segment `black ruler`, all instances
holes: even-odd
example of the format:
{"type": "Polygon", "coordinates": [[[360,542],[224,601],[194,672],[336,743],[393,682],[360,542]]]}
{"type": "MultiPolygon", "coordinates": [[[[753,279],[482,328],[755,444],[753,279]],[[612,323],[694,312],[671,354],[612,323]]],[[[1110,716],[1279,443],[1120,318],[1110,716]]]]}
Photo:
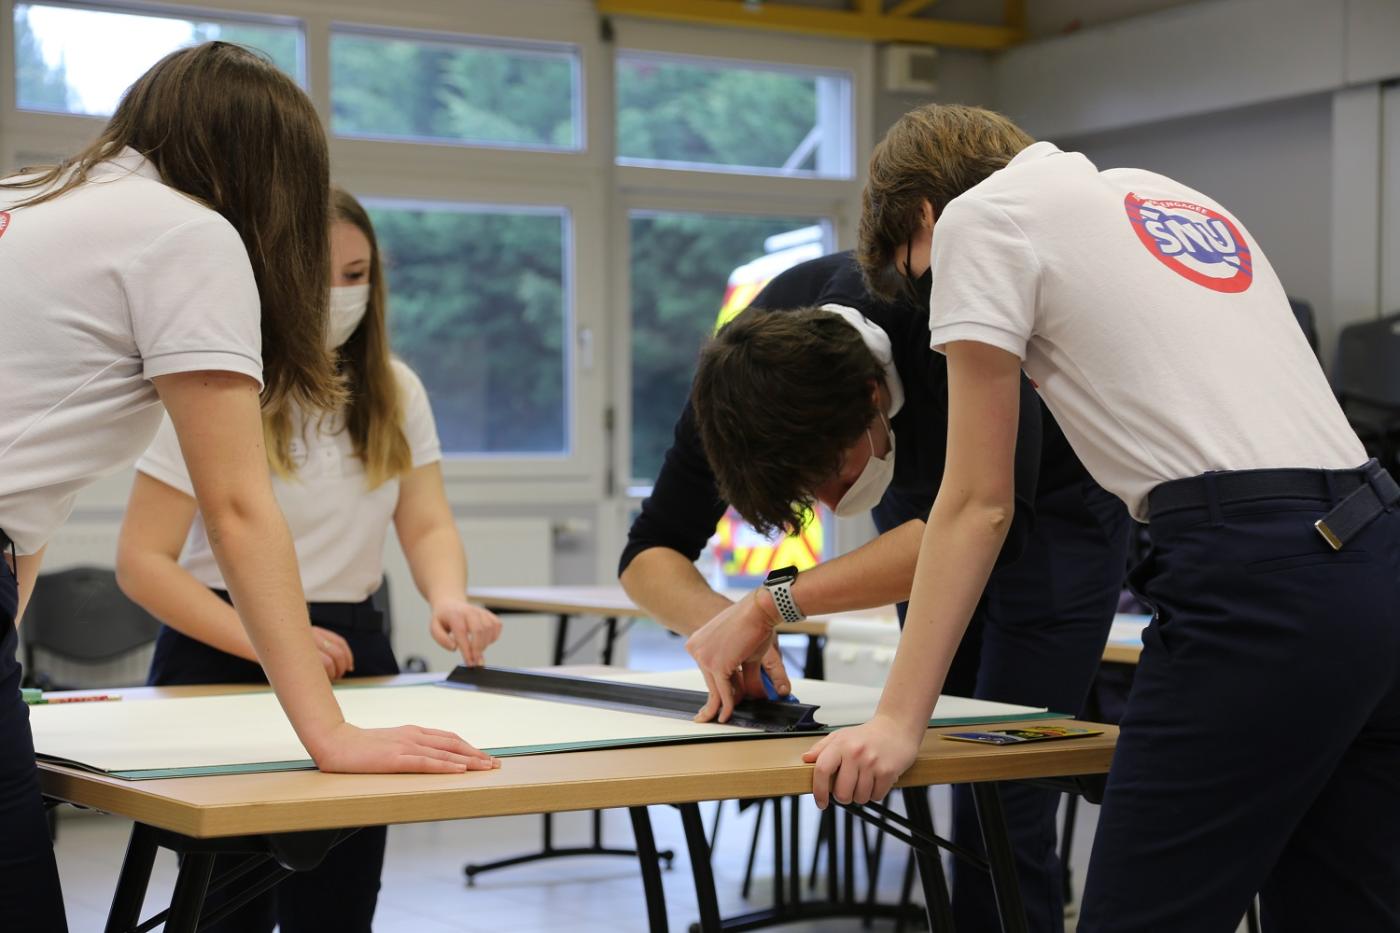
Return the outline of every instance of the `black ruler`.
{"type": "MultiPolygon", "coordinates": [[[[659,715],[691,720],[709,698],[706,692],[648,685],[603,681],[569,675],[504,668],[458,666],[447,678],[443,685],[470,688],[519,696],[659,715]]],[[[816,705],[762,700],[745,700],[738,703],[728,724],[775,733],[814,731],[826,728],[815,720],[816,705]]]]}

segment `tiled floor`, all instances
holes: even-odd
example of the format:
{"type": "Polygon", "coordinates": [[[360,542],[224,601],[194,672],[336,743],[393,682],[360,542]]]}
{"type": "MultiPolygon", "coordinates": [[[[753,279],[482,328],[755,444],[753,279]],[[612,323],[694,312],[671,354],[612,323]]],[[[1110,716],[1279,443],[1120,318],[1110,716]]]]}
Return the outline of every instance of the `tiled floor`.
{"type": "MultiPolygon", "coordinates": [[[[578,933],[640,933],[647,929],[643,896],[635,862],[629,858],[595,857],[550,860],[480,876],[475,887],[465,885],[461,867],[469,861],[485,861],[536,849],[540,841],[540,817],[513,817],[391,827],[375,928],[382,933],[442,933],[468,931],[499,933],[540,933],[565,930],[578,933]]],[[[72,813],[61,820],[57,849],[71,929],[76,933],[102,930],[130,825],[126,820],[90,813],[72,813]]],[[[762,835],[752,901],[743,901],[740,890],[753,829],[753,811],[740,815],[732,802],[726,805],[713,863],[722,912],[731,916],[770,904],[772,867],[767,830],[762,835]]],[[[697,916],[683,834],[674,810],[654,806],[651,811],[658,847],[676,850],[675,868],[662,874],[671,929],[684,930],[697,916]]],[[[630,665],[644,669],[671,669],[686,663],[677,642],[644,627],[632,639],[630,665]]],[[[163,851],[154,870],[145,916],[167,905],[175,874],[174,856],[163,851]]],[[[903,847],[888,845],[879,881],[882,900],[895,901],[905,860],[903,847]]],[[[565,814],[556,818],[555,845],[585,844],[589,826],[586,814],[565,814]]],[[[1097,808],[1081,806],[1076,835],[1076,882],[1081,884],[1097,808]]],[[[631,827],[625,811],[608,811],[604,834],[609,843],[623,847],[631,843],[631,827]]],[[[837,920],[782,927],[795,933],[860,929],[857,921],[837,920]]],[[[934,791],[935,825],[948,826],[946,790],[934,791]]],[[[808,803],[804,810],[803,839],[810,845],[818,812],[808,803]]],[[[706,826],[714,819],[714,805],[705,806],[706,826]]]]}

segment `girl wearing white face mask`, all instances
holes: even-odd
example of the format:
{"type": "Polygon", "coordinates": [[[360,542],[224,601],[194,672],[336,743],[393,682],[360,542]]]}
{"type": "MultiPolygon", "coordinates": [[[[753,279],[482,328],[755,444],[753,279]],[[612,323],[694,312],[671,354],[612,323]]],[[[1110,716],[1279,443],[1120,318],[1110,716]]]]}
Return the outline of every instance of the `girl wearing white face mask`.
{"type": "MultiPolygon", "coordinates": [[[[264,425],[276,497],[287,518],[301,568],[315,640],[329,679],[398,673],[387,632],[369,597],[382,584],[382,549],[391,519],[419,589],[431,608],[430,631],[436,641],[471,665],[482,665],[484,649],[498,637],[502,626],[495,615],[466,603],[466,559],[443,488],[438,440],[426,393],[413,371],[390,355],[379,252],[368,215],[348,193],[333,189],[331,234],[332,282],[326,337],[351,396],[345,409],[328,414],[287,408],[265,413],[264,425]]],[[[118,549],[119,576],[126,592],[163,622],[149,679],[153,685],[264,681],[263,672],[229,602],[174,434],[167,421],[140,462],[118,549]]],[[[366,828],[333,849],[320,868],[296,875],[216,927],[219,931],[323,930],[369,931],[379,884],[386,831],[366,828]]]]}

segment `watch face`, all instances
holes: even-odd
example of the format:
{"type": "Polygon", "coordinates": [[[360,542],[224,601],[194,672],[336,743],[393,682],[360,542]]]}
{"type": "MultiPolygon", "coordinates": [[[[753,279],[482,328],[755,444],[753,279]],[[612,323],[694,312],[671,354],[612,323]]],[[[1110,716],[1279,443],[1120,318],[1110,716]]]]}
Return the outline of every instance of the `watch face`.
{"type": "Polygon", "coordinates": [[[765,579],[765,585],[777,585],[794,582],[798,574],[798,570],[794,565],[782,568],[776,569],[770,572],[765,579]]]}

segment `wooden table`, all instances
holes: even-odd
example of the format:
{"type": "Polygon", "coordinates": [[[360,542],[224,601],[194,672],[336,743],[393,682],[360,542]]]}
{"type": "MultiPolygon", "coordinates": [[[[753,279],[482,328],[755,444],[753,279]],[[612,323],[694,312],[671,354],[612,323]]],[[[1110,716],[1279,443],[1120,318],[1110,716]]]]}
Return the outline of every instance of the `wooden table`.
{"type": "MultiPolygon", "coordinates": [[[[156,849],[163,846],[184,854],[166,922],[167,933],[196,930],[216,853],[245,853],[247,874],[274,884],[290,873],[273,865],[311,868],[344,831],[365,826],[620,807],[631,810],[652,930],[666,930],[664,900],[646,806],[665,803],[680,806],[699,898],[701,930],[718,930],[720,921],[698,801],[799,795],[810,791],[811,769],[799,757],[816,739],[810,736],[762,740],[726,741],[509,758],[498,771],[457,775],[337,775],[308,771],[168,779],[131,782],[42,762],[39,768],[45,796],[127,817],[136,821],[106,929],[112,933],[136,929],[156,849]]],[[[1017,748],[994,748],[942,740],[930,729],[915,762],[898,784],[908,789],[947,783],[973,782],[995,888],[1007,931],[1025,930],[997,782],[1106,773],[1111,759],[1117,729],[1106,727],[1103,736],[1017,748]]],[[[897,823],[881,827],[920,846],[920,869],[934,929],[946,929],[946,896],[930,819],[914,803],[922,794],[907,797],[908,818],[869,807],[847,808],[869,823],[897,823]]],[[[208,687],[140,688],[122,691],[125,703],[232,691],[238,688],[208,687]]],[[[406,675],[387,682],[422,682],[433,675],[406,675]]]]}

